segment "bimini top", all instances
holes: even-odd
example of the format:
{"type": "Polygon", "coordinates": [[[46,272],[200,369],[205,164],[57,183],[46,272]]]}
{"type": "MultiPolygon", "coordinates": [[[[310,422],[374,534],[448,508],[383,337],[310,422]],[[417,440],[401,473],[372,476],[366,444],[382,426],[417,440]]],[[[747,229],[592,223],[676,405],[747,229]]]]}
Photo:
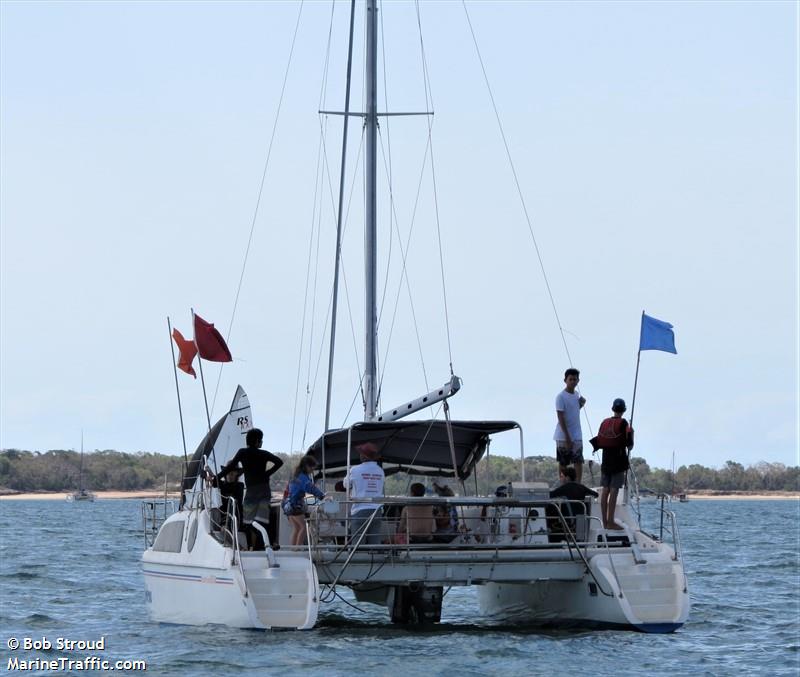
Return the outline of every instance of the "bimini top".
{"type": "MultiPolygon", "coordinates": [[[[453,462],[448,438],[447,423],[441,420],[411,421],[398,420],[391,422],[363,422],[354,424],[351,428],[330,431],[317,440],[307,451],[319,461],[319,472],[323,467],[322,449],[324,444],[325,455],[324,466],[326,477],[340,477],[346,474],[348,433],[352,430],[351,439],[350,464],[355,465],[360,462],[359,455],[355,447],[366,442],[373,442],[378,448],[383,471],[388,475],[403,471],[410,474],[447,477],[454,477],[453,462]]],[[[451,421],[458,479],[467,479],[484,452],[490,435],[520,427],[514,421],[451,421]]]]}

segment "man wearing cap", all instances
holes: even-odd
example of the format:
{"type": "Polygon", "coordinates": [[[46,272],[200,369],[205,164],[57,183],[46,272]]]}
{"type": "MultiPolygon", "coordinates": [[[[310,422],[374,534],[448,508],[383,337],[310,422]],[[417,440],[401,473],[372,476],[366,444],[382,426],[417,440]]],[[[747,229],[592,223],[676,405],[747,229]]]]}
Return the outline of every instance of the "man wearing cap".
{"type": "MultiPolygon", "coordinates": [[[[351,468],[349,476],[344,480],[344,485],[349,491],[349,497],[353,499],[375,498],[384,496],[384,485],[385,475],[383,469],[377,464],[378,454],[378,449],[375,444],[368,442],[355,447],[360,457],[361,463],[351,468]]],[[[375,513],[362,542],[368,544],[380,544],[382,539],[381,504],[366,502],[354,502],[351,509],[351,539],[355,541],[359,538],[365,525],[375,513]]]]}
{"type": "Polygon", "coordinates": [[[601,478],[602,489],[600,498],[604,527],[609,530],[617,530],[622,529],[615,522],[615,511],[619,489],[623,486],[626,473],[629,467],[628,451],[633,448],[633,430],[622,416],[626,409],[626,405],[623,399],[618,398],[613,401],[612,408],[613,416],[605,419],[600,425],[597,437],[591,440],[593,447],[602,449],[601,478]]]}

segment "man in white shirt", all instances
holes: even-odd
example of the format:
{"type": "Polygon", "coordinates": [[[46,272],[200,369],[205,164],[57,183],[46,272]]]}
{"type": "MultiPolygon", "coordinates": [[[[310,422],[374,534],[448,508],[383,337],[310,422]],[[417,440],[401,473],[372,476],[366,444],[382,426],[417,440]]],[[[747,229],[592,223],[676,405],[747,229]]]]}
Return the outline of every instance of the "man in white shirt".
{"type": "MultiPolygon", "coordinates": [[[[359,451],[361,463],[351,468],[349,476],[344,480],[344,485],[349,491],[349,497],[355,499],[380,497],[384,496],[384,485],[385,475],[383,469],[377,464],[378,450],[374,443],[367,442],[355,448],[359,451]]],[[[365,525],[376,510],[377,512],[367,528],[367,532],[361,542],[369,544],[380,544],[382,539],[381,503],[357,502],[352,504],[351,513],[351,540],[357,542],[365,525]]]]}
{"type": "Polygon", "coordinates": [[[556,442],[556,454],[560,472],[564,474],[565,468],[570,465],[574,465],[576,474],[576,481],[580,484],[582,477],[583,459],[582,435],[580,421],[580,410],[587,401],[575,391],[579,381],[579,370],[570,368],[565,371],[564,380],[566,387],[556,396],[556,409],[558,421],[553,438],[556,442]]]}

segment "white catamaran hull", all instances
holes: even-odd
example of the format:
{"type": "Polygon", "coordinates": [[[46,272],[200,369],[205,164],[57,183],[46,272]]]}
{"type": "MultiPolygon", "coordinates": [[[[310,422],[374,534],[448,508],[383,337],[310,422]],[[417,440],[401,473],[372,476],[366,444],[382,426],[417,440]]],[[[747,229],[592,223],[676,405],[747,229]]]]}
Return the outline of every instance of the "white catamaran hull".
{"type": "Polygon", "coordinates": [[[272,567],[266,552],[238,552],[232,547],[226,547],[210,534],[208,510],[183,510],[173,515],[164,523],[159,534],[166,534],[142,555],[142,564],[148,613],[151,619],[158,622],[193,625],[220,624],[232,627],[266,629],[275,627],[305,629],[313,627],[317,619],[319,605],[318,584],[315,568],[305,553],[276,553],[272,567]],[[167,538],[171,530],[177,536],[171,543],[167,538]]]}
{"type": "Polygon", "coordinates": [[[646,563],[636,563],[629,552],[610,555],[600,554],[589,559],[590,571],[577,581],[555,580],[538,580],[525,584],[488,583],[479,587],[479,604],[484,614],[546,625],[602,626],[611,627],[631,627],[647,632],[671,632],[684,624],[689,614],[689,594],[682,565],[672,559],[672,550],[662,545],[660,551],[646,554],[646,563]]]}

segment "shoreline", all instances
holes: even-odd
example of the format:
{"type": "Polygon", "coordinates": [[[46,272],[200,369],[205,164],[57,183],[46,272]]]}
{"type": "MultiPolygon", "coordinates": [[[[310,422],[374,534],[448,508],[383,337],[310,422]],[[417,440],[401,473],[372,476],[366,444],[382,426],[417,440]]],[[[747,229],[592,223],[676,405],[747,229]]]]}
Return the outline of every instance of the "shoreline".
{"type": "MultiPolygon", "coordinates": [[[[762,493],[732,492],[728,492],[717,494],[697,494],[687,493],[686,495],[689,501],[694,501],[699,500],[703,501],[708,500],[800,500],[800,492],[788,492],[783,491],[779,492],[762,493]]],[[[677,497],[672,501],[677,503],[677,497]]]]}
{"type": "MultiPolygon", "coordinates": [[[[687,494],[689,501],[700,500],[800,500],[800,492],[791,492],[781,491],[768,493],[751,492],[691,493],[687,494]]],[[[164,499],[164,490],[151,490],[121,491],[110,490],[93,492],[96,500],[145,499],[164,499]]],[[[21,492],[0,494],[0,501],[17,500],[65,500],[72,492],[21,492]]],[[[167,492],[167,500],[180,500],[180,492],[167,492]]]]}
{"type": "MultiPolygon", "coordinates": [[[[92,492],[95,496],[95,500],[120,499],[164,499],[164,491],[153,490],[121,491],[109,490],[92,492]]],[[[0,494],[0,501],[15,500],[61,500],[65,501],[72,492],[22,492],[18,493],[12,493],[0,494]]],[[[167,492],[167,500],[171,499],[175,500],[180,498],[180,492],[167,492]]]]}

